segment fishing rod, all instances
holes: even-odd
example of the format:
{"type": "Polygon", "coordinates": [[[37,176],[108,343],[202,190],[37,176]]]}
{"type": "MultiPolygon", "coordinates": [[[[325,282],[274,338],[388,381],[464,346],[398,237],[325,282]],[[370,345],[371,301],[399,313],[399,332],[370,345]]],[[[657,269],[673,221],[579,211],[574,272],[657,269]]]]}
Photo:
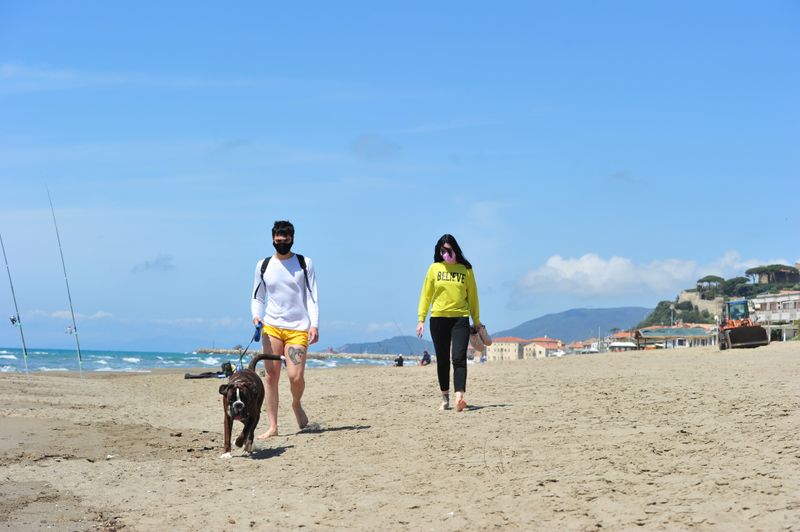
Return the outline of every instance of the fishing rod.
{"type": "Polygon", "coordinates": [[[48,187],[46,187],[48,197],[51,208],[59,249],[68,297],[72,319],[72,327],[68,329],[68,333],[74,335],[76,342],[78,360],[79,372],[82,379],[82,359],[79,340],[78,332],[72,300],[67,275],[61,242],[56,220],[56,217],[50,193],[48,187]]]}
{"type": "Polygon", "coordinates": [[[12,325],[19,327],[23,350],[23,354],[26,374],[28,374],[28,354],[21,321],[12,280],[8,263],[7,257],[2,237],[0,233],[0,247],[2,248],[5,264],[7,270],[9,282],[11,289],[12,297],[14,304],[16,315],[11,318],[12,325]]]}
{"type": "Polygon", "coordinates": [[[397,322],[393,320],[393,322],[400,333],[401,338],[403,338],[404,342],[406,345],[409,351],[409,356],[412,355],[413,351],[406,337],[403,333],[402,329],[399,326],[397,322]]]}

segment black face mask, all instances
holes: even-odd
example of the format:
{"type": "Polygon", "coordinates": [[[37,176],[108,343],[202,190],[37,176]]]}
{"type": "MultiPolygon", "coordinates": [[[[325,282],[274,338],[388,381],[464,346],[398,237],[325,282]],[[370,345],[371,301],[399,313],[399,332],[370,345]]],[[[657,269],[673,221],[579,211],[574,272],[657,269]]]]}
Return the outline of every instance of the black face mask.
{"type": "Polygon", "coordinates": [[[290,252],[293,242],[288,242],[277,243],[273,242],[273,245],[276,250],[278,254],[283,255],[287,254],[290,252]]]}

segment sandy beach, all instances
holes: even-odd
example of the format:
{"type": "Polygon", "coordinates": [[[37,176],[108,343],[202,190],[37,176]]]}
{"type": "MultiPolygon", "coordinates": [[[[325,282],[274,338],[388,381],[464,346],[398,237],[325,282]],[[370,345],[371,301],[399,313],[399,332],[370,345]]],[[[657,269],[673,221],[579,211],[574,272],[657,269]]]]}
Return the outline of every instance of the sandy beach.
{"type": "MultiPolygon", "coordinates": [[[[469,366],[468,411],[439,411],[434,367],[355,367],[308,371],[305,405],[314,426],[299,433],[287,401],[280,406],[280,436],[257,444],[254,455],[222,460],[221,379],[184,380],[182,373],[84,375],[83,380],[72,374],[0,374],[1,419],[0,438],[0,530],[117,530],[370,529],[451,530],[470,529],[717,529],[798,530],[800,521],[800,342],[722,353],[712,348],[606,354],[469,366]]],[[[282,378],[282,399],[289,397],[285,374],[282,378]]]]}

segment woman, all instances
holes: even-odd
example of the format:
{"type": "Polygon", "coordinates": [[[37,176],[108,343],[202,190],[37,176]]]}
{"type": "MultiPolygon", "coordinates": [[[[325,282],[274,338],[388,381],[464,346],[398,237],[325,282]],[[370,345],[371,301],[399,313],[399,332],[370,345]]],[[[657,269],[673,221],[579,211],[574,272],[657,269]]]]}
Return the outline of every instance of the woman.
{"type": "Polygon", "coordinates": [[[437,241],[434,253],[434,262],[429,266],[422,288],[418,310],[417,336],[421,338],[424,330],[424,321],[431,306],[430,330],[437,358],[437,371],[442,397],[441,410],[449,409],[450,368],[452,351],[453,376],[456,404],[456,411],[461,412],[466,406],[465,394],[467,371],[467,350],[470,332],[469,318],[471,314],[475,328],[480,326],[478,294],[472,266],[464,256],[455,238],[449,234],[445,234],[437,241]]]}

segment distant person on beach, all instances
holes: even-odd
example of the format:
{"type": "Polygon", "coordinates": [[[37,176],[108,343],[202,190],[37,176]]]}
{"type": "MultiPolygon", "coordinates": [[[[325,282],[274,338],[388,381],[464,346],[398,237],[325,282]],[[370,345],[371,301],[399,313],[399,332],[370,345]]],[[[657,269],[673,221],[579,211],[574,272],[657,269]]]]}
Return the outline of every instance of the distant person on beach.
{"type": "MultiPolygon", "coordinates": [[[[319,318],[316,277],[311,259],[291,252],[295,231],[293,225],[287,221],[276,221],[272,229],[272,243],[275,249],[275,254],[257,262],[251,302],[252,321],[256,325],[263,323],[262,352],[284,355],[292,397],[292,406],[298,425],[301,429],[308,425],[308,418],[300,403],[305,387],[304,372],[306,363],[308,346],[317,342],[319,338],[318,328],[319,318]]],[[[258,439],[266,439],[278,434],[277,410],[279,401],[278,386],[281,368],[281,362],[265,360],[264,364],[266,371],[265,379],[267,412],[269,427],[258,439]]]]}
{"type": "Polygon", "coordinates": [[[401,354],[396,358],[394,360],[394,366],[397,367],[403,367],[404,363],[404,360],[402,354],[401,354]]]}
{"type": "Polygon", "coordinates": [[[437,241],[434,252],[434,261],[428,268],[421,292],[418,309],[418,323],[416,329],[417,336],[421,338],[424,331],[424,322],[430,307],[431,309],[430,330],[437,358],[437,372],[442,398],[440,409],[445,410],[450,408],[450,366],[452,352],[453,377],[457,412],[463,411],[467,405],[464,397],[467,377],[467,350],[470,332],[469,318],[471,314],[475,328],[480,325],[478,292],[471,264],[464,256],[455,238],[449,234],[445,234],[437,241]]]}
{"type": "Polygon", "coordinates": [[[420,365],[422,366],[426,366],[430,364],[431,363],[431,359],[430,355],[427,350],[424,350],[421,358],[420,365]]]}

